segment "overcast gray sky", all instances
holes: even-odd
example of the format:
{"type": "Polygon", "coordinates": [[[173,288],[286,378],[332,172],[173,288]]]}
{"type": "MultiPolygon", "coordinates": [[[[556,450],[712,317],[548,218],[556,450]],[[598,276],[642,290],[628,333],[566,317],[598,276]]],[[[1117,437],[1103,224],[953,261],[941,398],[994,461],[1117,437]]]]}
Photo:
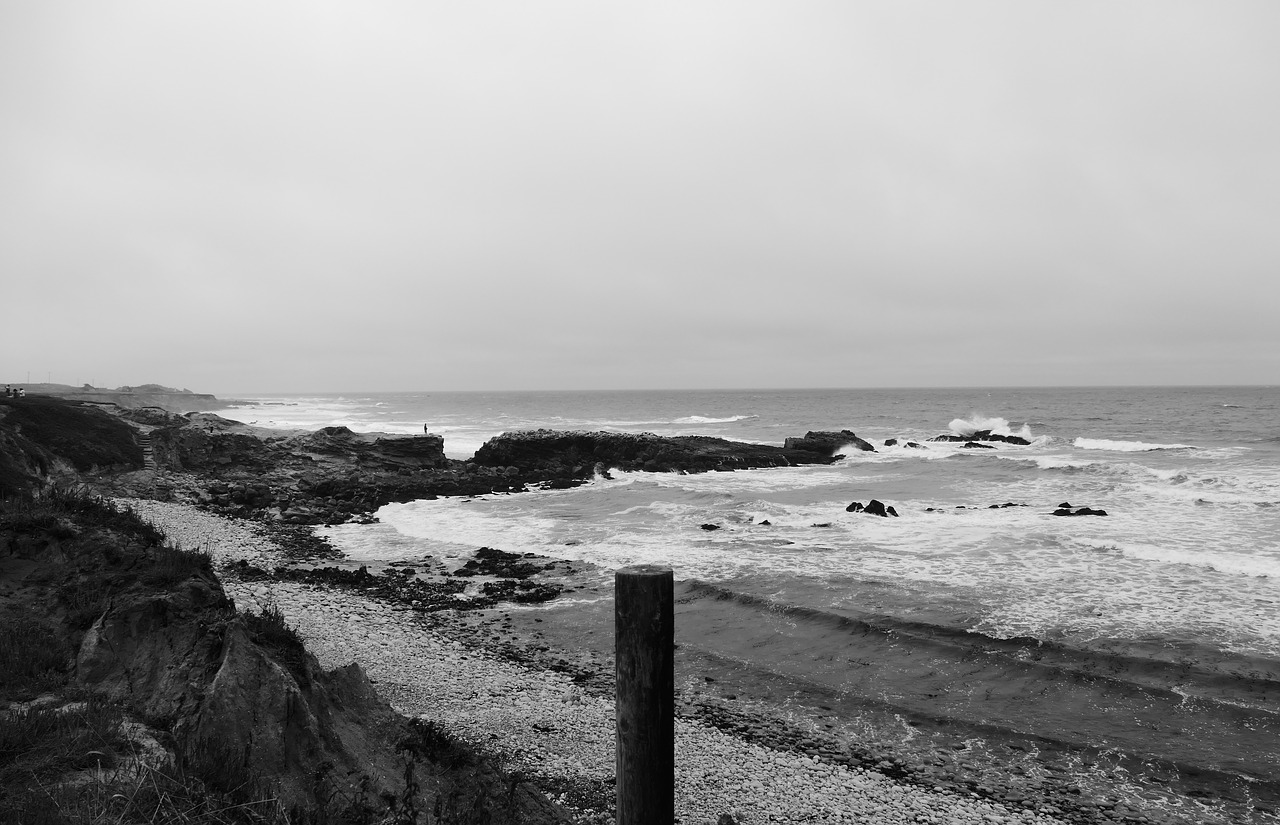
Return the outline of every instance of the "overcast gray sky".
{"type": "Polygon", "coordinates": [[[1265,2],[803,2],[395,2],[391,0],[236,2],[0,0],[0,379],[114,385],[154,382],[216,392],[490,389],[1280,383],[1280,3],[1265,2]]]}

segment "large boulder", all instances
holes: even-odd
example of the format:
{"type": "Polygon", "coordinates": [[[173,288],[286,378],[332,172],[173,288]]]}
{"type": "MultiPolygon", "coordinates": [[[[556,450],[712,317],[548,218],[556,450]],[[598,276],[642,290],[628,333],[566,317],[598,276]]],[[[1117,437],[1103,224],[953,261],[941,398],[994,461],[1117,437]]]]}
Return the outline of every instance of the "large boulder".
{"type": "Polygon", "coordinates": [[[811,431],[801,438],[787,438],[784,444],[785,449],[801,450],[829,455],[833,455],[842,450],[850,448],[862,451],[875,451],[875,447],[848,429],[837,431],[811,431]]]}

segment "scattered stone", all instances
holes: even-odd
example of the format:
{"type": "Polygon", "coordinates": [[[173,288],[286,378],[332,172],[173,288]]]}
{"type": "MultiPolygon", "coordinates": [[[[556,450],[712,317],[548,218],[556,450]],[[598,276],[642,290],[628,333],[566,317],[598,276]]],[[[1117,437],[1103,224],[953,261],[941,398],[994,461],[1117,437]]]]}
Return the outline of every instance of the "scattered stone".
{"type": "Polygon", "coordinates": [[[1100,509],[1095,509],[1087,507],[1081,507],[1074,509],[1062,507],[1055,510],[1052,514],[1056,516],[1108,516],[1107,511],[1100,509]]]}

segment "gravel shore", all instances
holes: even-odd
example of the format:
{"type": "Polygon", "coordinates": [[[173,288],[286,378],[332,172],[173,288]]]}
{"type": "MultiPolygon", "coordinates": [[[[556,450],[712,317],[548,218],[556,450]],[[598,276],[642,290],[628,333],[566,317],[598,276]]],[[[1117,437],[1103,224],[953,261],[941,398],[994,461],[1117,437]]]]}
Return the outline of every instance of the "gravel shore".
{"type": "MultiPolygon", "coordinates": [[[[403,714],[425,718],[498,760],[505,769],[530,779],[586,822],[607,822],[614,772],[614,720],[612,699],[586,693],[568,674],[509,662],[456,640],[422,614],[348,593],[296,582],[244,581],[224,575],[225,589],[242,610],[257,611],[270,604],[278,607],[325,668],[358,662],[388,701],[403,714]]],[[[877,772],[825,762],[795,752],[771,750],[695,721],[676,719],[676,810],[679,823],[716,823],[724,813],[744,823],[945,823],[952,825],[1066,822],[1051,812],[1010,809],[984,799],[898,782],[877,772]]],[[[267,570],[284,561],[280,549],[257,524],[215,516],[185,505],[131,499],[123,502],[164,531],[177,546],[211,552],[217,568],[240,559],[267,570]]]]}

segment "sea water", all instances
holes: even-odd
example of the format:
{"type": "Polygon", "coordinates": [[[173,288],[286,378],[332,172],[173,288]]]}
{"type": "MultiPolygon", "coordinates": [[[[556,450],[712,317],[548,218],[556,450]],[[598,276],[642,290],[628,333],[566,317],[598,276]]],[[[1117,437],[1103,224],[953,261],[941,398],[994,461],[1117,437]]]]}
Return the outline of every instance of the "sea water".
{"type": "Polygon", "coordinates": [[[835,465],[687,475],[613,472],[579,488],[387,505],[378,512],[379,524],[332,527],[329,538],[354,559],[389,560],[427,555],[462,560],[480,546],[590,561],[605,571],[636,563],[670,564],[678,579],[695,579],[780,604],[845,615],[922,622],[1001,638],[1027,636],[1087,649],[1094,645],[1194,649],[1280,661],[1280,389],[1263,387],[424,393],[281,396],[242,400],[220,414],[260,426],[299,428],[342,425],[358,431],[442,433],[449,456],[468,459],[485,440],[504,431],[542,428],[714,436],[773,445],[811,430],[850,429],[877,446],[875,453],[849,449],[835,465]],[[1029,447],[996,442],[990,450],[927,440],[940,434],[967,434],[980,429],[1026,437],[1029,447]],[[896,507],[898,519],[847,513],[846,505],[874,498],[896,507]],[[1063,503],[1106,510],[1107,516],[1054,516],[1063,503]]]}
{"type": "Polygon", "coordinates": [[[694,692],[704,684],[810,723],[839,724],[858,742],[888,742],[888,752],[928,761],[960,745],[970,761],[977,741],[994,753],[1030,748],[1075,777],[1103,777],[1098,793],[1116,793],[1115,776],[1134,777],[1127,796],[1146,806],[1153,786],[1235,800],[1212,816],[1203,802],[1195,822],[1253,821],[1246,812],[1280,807],[1280,387],[1100,388],[331,394],[244,399],[220,414],[260,426],[442,434],[448,456],[463,460],[500,432],[541,428],[708,436],[775,445],[811,430],[851,430],[877,447],[873,453],[849,447],[833,465],[687,474],[610,471],[577,488],[418,501],[381,507],[377,522],[319,528],[349,558],[372,564],[434,557],[453,570],[482,546],[586,562],[573,591],[542,607],[541,642],[607,662],[610,597],[614,569],[640,563],[670,565],[677,576],[677,680],[694,692]],[[928,439],[980,430],[1024,437],[1029,445],[993,442],[989,450],[928,439]],[[897,518],[846,511],[851,502],[876,499],[896,508],[897,518]],[[1067,504],[1106,511],[1106,515],[1055,516],[1067,504]]]}

